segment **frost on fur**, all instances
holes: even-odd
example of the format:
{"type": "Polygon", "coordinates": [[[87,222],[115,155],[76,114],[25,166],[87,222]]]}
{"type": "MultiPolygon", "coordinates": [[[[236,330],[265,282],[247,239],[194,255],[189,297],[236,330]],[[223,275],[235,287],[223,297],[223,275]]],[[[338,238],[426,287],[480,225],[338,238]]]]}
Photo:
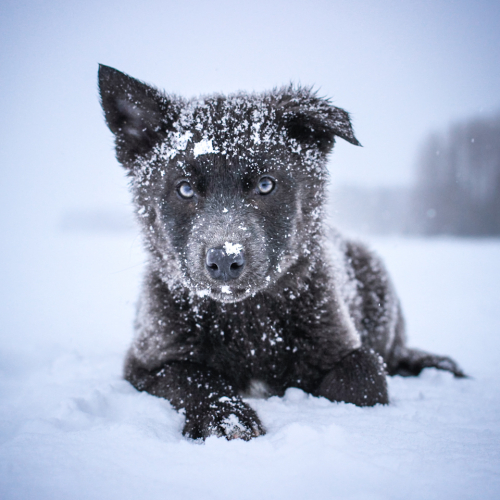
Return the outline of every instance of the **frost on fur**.
{"type": "Polygon", "coordinates": [[[315,395],[365,406],[388,403],[386,373],[416,374],[428,365],[464,375],[452,360],[407,348],[400,305],[384,266],[365,246],[336,234],[326,238],[322,220],[328,156],[337,136],[358,146],[348,114],[308,88],[288,86],[268,92],[205,96],[188,100],[162,92],[109,67],[101,66],[99,74],[101,100],[107,124],[115,136],[117,157],[131,177],[131,190],[149,258],[135,324],[136,335],[126,361],[125,376],[135,387],[167,399],[186,416],[184,434],[196,440],[212,435],[248,439],[266,432],[252,408],[240,398],[242,394],[253,394],[257,380],[265,395],[281,395],[291,386],[315,395]]]}

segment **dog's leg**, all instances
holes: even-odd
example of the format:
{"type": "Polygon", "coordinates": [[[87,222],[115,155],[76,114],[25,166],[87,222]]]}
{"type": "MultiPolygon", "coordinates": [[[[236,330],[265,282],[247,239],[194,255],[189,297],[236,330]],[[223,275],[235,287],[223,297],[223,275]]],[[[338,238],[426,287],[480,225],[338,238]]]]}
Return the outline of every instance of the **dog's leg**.
{"type": "Polygon", "coordinates": [[[317,396],[322,396],[332,401],[341,401],[361,406],[372,406],[378,403],[385,404],[389,403],[387,387],[385,367],[382,359],[371,349],[362,347],[343,358],[324,378],[317,389],[313,394],[317,396]]]}
{"type": "Polygon", "coordinates": [[[404,347],[399,347],[395,349],[394,357],[394,361],[390,363],[389,375],[416,376],[420,374],[423,369],[431,367],[451,372],[455,377],[460,378],[466,377],[466,375],[455,361],[448,357],[435,355],[421,350],[404,347]]]}
{"type": "Polygon", "coordinates": [[[203,366],[188,362],[171,362],[156,370],[149,371],[141,367],[133,358],[128,358],[125,368],[125,377],[138,389],[169,400],[176,409],[184,409],[186,418],[183,434],[193,439],[204,439],[211,435],[223,436],[230,440],[237,438],[246,440],[265,434],[265,430],[253,409],[241,400],[229,383],[221,376],[212,372],[203,366]]]}

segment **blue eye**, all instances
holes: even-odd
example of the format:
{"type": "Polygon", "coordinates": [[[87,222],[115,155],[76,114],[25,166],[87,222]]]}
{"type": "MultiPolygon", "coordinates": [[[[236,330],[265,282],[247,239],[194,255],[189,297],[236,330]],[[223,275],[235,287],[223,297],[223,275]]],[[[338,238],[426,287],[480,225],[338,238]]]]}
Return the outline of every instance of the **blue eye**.
{"type": "Polygon", "coordinates": [[[268,194],[274,190],[275,186],[275,182],[272,178],[268,177],[262,177],[259,181],[258,186],[259,192],[262,194],[268,194]]]}
{"type": "Polygon", "coordinates": [[[184,181],[178,186],[177,190],[179,194],[182,198],[188,199],[193,197],[194,195],[194,191],[188,182],[184,181]]]}

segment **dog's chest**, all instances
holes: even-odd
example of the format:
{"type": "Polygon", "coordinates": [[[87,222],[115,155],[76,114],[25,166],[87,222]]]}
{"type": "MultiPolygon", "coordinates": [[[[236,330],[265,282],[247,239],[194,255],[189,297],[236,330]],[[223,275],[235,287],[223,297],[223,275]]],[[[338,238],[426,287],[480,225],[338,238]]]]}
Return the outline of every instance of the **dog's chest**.
{"type": "Polygon", "coordinates": [[[287,307],[282,304],[280,309],[276,304],[244,301],[236,304],[215,305],[206,312],[203,319],[204,333],[204,349],[207,355],[207,363],[217,369],[222,371],[233,370],[251,378],[259,377],[267,379],[278,379],[282,377],[288,362],[297,351],[295,329],[290,320],[290,316],[287,312],[287,307]]]}
{"type": "Polygon", "coordinates": [[[287,333],[286,308],[282,307],[281,311],[269,304],[250,303],[245,302],[220,306],[215,314],[208,313],[206,323],[209,331],[207,332],[212,339],[218,339],[220,346],[225,346],[232,351],[242,350],[247,355],[257,350],[263,353],[285,350],[289,340],[287,333]]]}

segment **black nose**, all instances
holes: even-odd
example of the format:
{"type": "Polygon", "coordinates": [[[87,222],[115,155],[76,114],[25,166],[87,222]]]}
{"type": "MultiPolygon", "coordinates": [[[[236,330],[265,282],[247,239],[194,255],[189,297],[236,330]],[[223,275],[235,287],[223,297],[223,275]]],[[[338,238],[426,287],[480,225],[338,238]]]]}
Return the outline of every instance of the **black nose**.
{"type": "Polygon", "coordinates": [[[238,278],[241,274],[245,265],[245,259],[243,250],[240,250],[227,254],[224,248],[212,248],[207,251],[206,258],[206,267],[211,277],[217,280],[228,281],[238,278]]]}

